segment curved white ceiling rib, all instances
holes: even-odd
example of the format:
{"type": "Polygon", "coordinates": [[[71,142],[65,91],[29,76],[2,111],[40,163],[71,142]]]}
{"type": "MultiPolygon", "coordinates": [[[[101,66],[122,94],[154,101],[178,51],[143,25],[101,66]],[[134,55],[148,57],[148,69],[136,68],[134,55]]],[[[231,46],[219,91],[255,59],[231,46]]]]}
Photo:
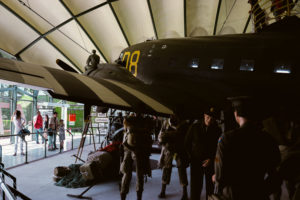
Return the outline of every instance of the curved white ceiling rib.
{"type": "Polygon", "coordinates": [[[5,8],[1,6],[0,7],[0,25],[1,29],[0,34],[0,48],[4,50],[13,55],[14,55],[29,43],[36,39],[39,35],[33,31],[33,30],[20,20],[17,18],[5,8]]]}
{"type": "Polygon", "coordinates": [[[249,12],[251,8],[250,4],[246,1],[234,0],[223,0],[221,5],[220,12],[217,29],[217,34],[232,34],[239,33],[243,32],[247,20],[249,15],[249,12]]]}
{"type": "Polygon", "coordinates": [[[158,38],[165,38],[184,37],[184,1],[182,0],[152,0],[150,1],[151,5],[153,14],[156,27],[158,35],[158,38]]]}
{"type": "MultiPolygon", "coordinates": [[[[52,27],[50,24],[43,20],[37,15],[35,14],[19,2],[20,1],[14,0],[2,0],[2,2],[21,16],[25,21],[30,22],[31,25],[37,30],[41,33],[44,33],[51,29],[52,27]]],[[[30,1],[30,6],[32,2],[35,8],[31,8],[39,13],[42,13],[41,10],[44,10],[42,6],[46,4],[40,5],[41,9],[38,7],[40,6],[35,3],[38,1],[30,1]]]]}
{"type": "MultiPolygon", "coordinates": [[[[35,28],[40,32],[44,33],[52,29],[63,22],[72,17],[59,1],[46,0],[41,2],[35,1],[27,1],[26,7],[17,1],[6,1],[8,6],[24,19],[29,22],[35,28]]],[[[85,65],[86,60],[91,50],[96,48],[88,38],[82,29],[73,20],[63,26],[59,29],[53,32],[46,36],[55,46],[77,66],[81,68],[82,72],[85,65]]],[[[105,62],[103,58],[99,52],[97,53],[102,57],[101,61],[105,62]]]]}
{"type": "MultiPolygon", "coordinates": [[[[71,45],[73,45],[77,50],[79,54],[76,54],[74,55],[81,57],[84,55],[80,55],[81,53],[84,54],[85,58],[85,61],[79,65],[85,65],[85,62],[87,58],[94,48],[97,52],[97,54],[100,56],[101,60],[100,58],[101,63],[105,63],[105,61],[103,57],[99,51],[97,51],[95,46],[91,41],[86,34],[80,27],[77,23],[77,22],[73,20],[59,29],[61,31],[65,34],[64,36],[70,44],[71,45]],[[65,36],[66,34],[68,37],[68,38],[65,36]],[[77,43],[79,44],[74,44],[77,43]]],[[[64,34],[59,33],[62,35],[64,34]]],[[[69,50],[70,52],[70,49],[66,49],[69,50]]]]}
{"type": "MultiPolygon", "coordinates": [[[[36,11],[30,5],[31,1],[27,1],[26,7],[17,1],[13,1],[19,4],[13,3],[9,3],[9,0],[7,5],[3,2],[6,5],[29,24],[40,34],[45,31],[49,31],[50,29],[43,30],[43,28],[45,23],[49,25],[49,27],[53,28],[60,23],[61,23],[67,19],[71,18],[70,14],[64,9],[60,3],[56,4],[56,3],[52,4],[53,1],[49,0],[43,1],[41,8],[43,9],[36,11]],[[52,8],[53,5],[57,8],[58,12],[56,14],[55,10],[45,9],[45,3],[49,4],[49,8],[52,8]],[[51,18],[51,20],[47,18],[43,16],[47,16],[51,18]],[[40,27],[39,24],[43,24],[40,27]],[[55,15],[57,17],[52,17],[55,15]],[[33,11],[29,10],[33,9],[33,11]],[[28,22],[28,18],[30,18],[29,20],[28,22]]],[[[53,33],[46,36],[47,40],[63,55],[59,57],[65,57],[72,62],[73,66],[77,66],[75,68],[79,67],[83,71],[84,62],[81,64],[76,60],[70,58],[77,58],[79,55],[72,55],[72,57],[67,57],[70,56],[70,51],[65,49],[67,48],[65,45],[64,51],[56,46],[59,42],[52,36],[56,33],[53,33]]],[[[35,43],[30,42],[25,45],[21,51],[17,52],[17,53],[21,58],[23,53],[32,47],[31,45],[40,41],[41,40],[37,40],[33,42],[35,43]]],[[[63,36],[62,32],[59,34],[63,36]]],[[[41,39],[41,37],[38,38],[41,39]]]]}
{"type": "MultiPolygon", "coordinates": [[[[109,62],[112,62],[118,58],[118,56],[122,49],[128,46],[119,26],[108,4],[104,6],[79,17],[78,18],[79,21],[83,26],[87,32],[93,39],[97,45],[101,50],[106,58],[107,58],[109,62]]],[[[106,1],[97,1],[96,5],[96,1],[88,0],[90,1],[82,1],[77,0],[73,1],[64,1],[66,4],[75,15],[90,8],[101,3],[106,1]]]]}
{"type": "MultiPolygon", "coordinates": [[[[72,37],[74,34],[76,39],[77,35],[76,37],[77,33],[79,38],[80,36],[79,32],[78,34],[78,29],[76,29],[76,22],[72,21],[67,24],[60,29],[63,33],[67,30],[72,30],[76,31],[72,34],[69,34],[67,37],[64,35],[60,32],[58,30],[53,32],[46,36],[57,48],[66,53],[64,54],[70,59],[78,66],[80,66],[81,70],[84,71],[84,67],[86,63],[86,60],[90,54],[88,50],[92,50],[90,49],[85,48],[84,44],[83,44],[79,46],[71,40],[68,38],[69,37],[72,37]]],[[[77,41],[81,41],[80,37],[77,41]]]]}
{"type": "Polygon", "coordinates": [[[41,39],[40,41],[27,50],[22,54],[22,60],[26,62],[31,63],[42,65],[55,68],[60,68],[56,63],[56,59],[60,59],[72,67],[77,71],[78,71],[73,64],[68,61],[64,56],[48,43],[45,39],[41,39]],[[47,53],[45,53],[45,49],[47,49],[47,53]]]}
{"type": "Polygon", "coordinates": [[[191,0],[187,1],[187,36],[197,36],[212,35],[213,33],[214,26],[215,22],[217,9],[219,0],[191,0]]]}
{"type": "Polygon", "coordinates": [[[74,15],[76,15],[85,11],[93,7],[106,2],[106,0],[74,0],[63,0],[63,1],[72,11],[74,15]]]}
{"type": "MultiPolygon", "coordinates": [[[[121,0],[102,6],[107,0],[22,0],[26,5],[26,7],[17,0],[0,0],[0,48],[14,55],[18,54],[21,50],[21,58],[29,62],[48,65],[56,67],[55,60],[59,58],[72,65],[74,68],[79,67],[82,69],[88,56],[92,49],[97,49],[103,63],[105,57],[109,62],[113,62],[118,56],[122,49],[130,45],[145,41],[147,39],[155,37],[155,28],[159,38],[184,37],[186,24],[187,36],[213,35],[219,1],[221,3],[216,32],[217,34],[236,33],[241,33],[244,29],[249,16],[250,4],[245,0],[125,0],[121,0]],[[81,13],[86,12],[77,19],[72,19],[73,16],[81,13]],[[152,26],[152,15],[155,27],[152,26]],[[38,12],[39,16],[33,12],[38,12]],[[186,12],[183,10],[186,6],[186,12]],[[62,23],[68,20],[67,23],[62,23]]],[[[245,32],[253,32],[253,24],[251,20],[245,32]]],[[[298,3],[295,10],[300,8],[298,3]]]]}
{"type": "Polygon", "coordinates": [[[151,20],[151,18],[146,0],[132,1],[134,0],[121,0],[123,1],[118,1],[114,3],[112,3],[113,7],[122,26],[129,41],[131,45],[134,44],[138,43],[143,42],[148,39],[155,38],[155,34],[153,28],[151,20]]]}

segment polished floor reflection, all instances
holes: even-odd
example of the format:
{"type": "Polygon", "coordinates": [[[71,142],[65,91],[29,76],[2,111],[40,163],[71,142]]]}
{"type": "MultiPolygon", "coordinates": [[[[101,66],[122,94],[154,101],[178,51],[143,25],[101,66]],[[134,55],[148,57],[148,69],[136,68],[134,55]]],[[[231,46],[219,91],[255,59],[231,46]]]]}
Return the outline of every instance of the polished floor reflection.
{"type": "MultiPolygon", "coordinates": [[[[49,151],[47,145],[41,143],[41,138],[40,140],[40,144],[36,144],[36,141],[28,141],[27,144],[28,153],[27,162],[30,162],[44,158],[45,158],[45,149],[46,151],[46,157],[53,156],[53,155],[61,153],[65,151],[70,151],[72,148],[72,138],[70,135],[66,134],[66,139],[64,143],[64,147],[60,152],[60,148],[54,151],[49,151]]],[[[21,154],[20,147],[20,143],[18,146],[17,156],[13,156],[14,152],[15,144],[9,144],[9,137],[5,140],[7,141],[3,140],[0,141],[0,145],[2,145],[2,163],[4,164],[5,168],[10,168],[19,165],[24,164],[26,161],[26,156],[21,154]]],[[[81,134],[78,133],[73,136],[73,149],[75,149],[79,147],[80,142],[81,138],[81,134]]],[[[88,145],[92,143],[92,138],[88,136],[87,137],[84,145],[88,145]]],[[[95,144],[99,143],[99,137],[95,135],[95,144]]],[[[59,148],[59,141],[57,136],[56,146],[59,148]]],[[[25,142],[23,145],[24,153],[25,151],[25,142]]]]}

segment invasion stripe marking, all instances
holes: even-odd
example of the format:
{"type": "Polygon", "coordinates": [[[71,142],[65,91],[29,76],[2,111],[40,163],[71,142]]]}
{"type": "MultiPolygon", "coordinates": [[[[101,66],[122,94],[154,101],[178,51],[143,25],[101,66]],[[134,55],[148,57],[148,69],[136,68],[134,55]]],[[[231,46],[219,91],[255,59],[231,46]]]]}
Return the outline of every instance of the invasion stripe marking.
{"type": "Polygon", "coordinates": [[[168,114],[173,114],[172,110],[169,109],[150,97],[138,91],[123,84],[112,80],[110,80],[104,79],[120,87],[136,97],[151,107],[157,112],[168,114]]]}
{"type": "Polygon", "coordinates": [[[102,79],[97,79],[98,83],[99,82],[107,88],[114,92],[114,93],[118,94],[118,96],[127,102],[130,106],[134,108],[135,105],[143,104],[145,108],[145,110],[149,112],[153,112],[154,110],[146,104],[133,95],[129,93],[123,89],[112,83],[102,79]]]}
{"type": "Polygon", "coordinates": [[[89,77],[77,74],[71,74],[74,76],[80,81],[90,88],[104,103],[119,105],[123,106],[130,107],[130,105],[118,96],[113,92],[107,88],[102,85],[98,82],[89,77]]]}
{"type": "Polygon", "coordinates": [[[66,72],[62,73],[58,70],[48,68],[48,70],[56,79],[64,88],[67,91],[69,99],[73,99],[73,101],[85,102],[88,101],[98,101],[96,100],[102,101],[98,97],[91,89],[81,82],[70,72],[66,72]]]}
{"type": "Polygon", "coordinates": [[[47,68],[41,68],[41,72],[44,73],[45,77],[44,75],[45,78],[53,88],[53,89],[55,93],[63,95],[68,96],[68,94],[62,86],[56,79],[48,70],[47,68]]]}
{"type": "Polygon", "coordinates": [[[24,79],[23,78],[18,71],[18,69],[14,66],[16,65],[14,61],[8,59],[0,58],[0,69],[4,71],[2,73],[1,71],[0,77],[4,80],[15,82],[24,83],[24,79]]]}
{"type": "MultiPolygon", "coordinates": [[[[53,75],[48,71],[46,67],[39,65],[32,64],[21,62],[15,62],[16,66],[18,66],[19,70],[21,68],[23,72],[37,76],[42,76],[45,81],[50,85],[49,88],[49,89],[53,89],[55,92],[56,93],[67,96],[68,94],[64,89],[59,83],[53,75]]],[[[60,73],[65,73],[64,71],[60,71],[60,73]]]]}
{"type": "Polygon", "coordinates": [[[33,70],[31,67],[24,69],[24,66],[20,65],[20,63],[16,62],[15,61],[16,70],[17,68],[19,72],[23,72],[20,75],[23,77],[24,83],[25,84],[36,86],[38,86],[44,88],[50,89],[52,87],[48,84],[49,83],[45,81],[43,77],[34,76],[30,75],[30,71],[34,71],[33,70]]]}

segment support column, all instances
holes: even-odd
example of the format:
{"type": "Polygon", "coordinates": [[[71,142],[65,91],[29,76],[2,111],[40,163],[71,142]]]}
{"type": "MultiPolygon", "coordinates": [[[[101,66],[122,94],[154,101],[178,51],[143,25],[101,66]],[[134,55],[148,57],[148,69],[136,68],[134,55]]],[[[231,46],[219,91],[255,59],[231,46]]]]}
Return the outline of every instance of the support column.
{"type": "Polygon", "coordinates": [[[67,115],[68,108],[69,107],[65,106],[66,102],[65,100],[62,100],[62,104],[64,105],[61,110],[61,119],[63,119],[66,126],[68,118],[67,115]]]}
{"type": "MultiPolygon", "coordinates": [[[[37,97],[39,92],[38,90],[34,90],[33,93],[33,111],[32,115],[33,117],[35,116],[38,109],[37,108],[37,97]]],[[[34,128],[33,119],[32,117],[32,132],[34,132],[34,128]]],[[[33,134],[31,135],[33,142],[35,138],[33,137],[37,137],[33,134]]]]}
{"type": "MultiPolygon", "coordinates": [[[[12,118],[13,114],[17,108],[17,86],[13,86],[13,91],[12,89],[11,93],[12,91],[11,98],[12,96],[10,104],[11,112],[11,116],[12,118]]],[[[12,120],[11,123],[11,135],[14,134],[14,125],[12,120]]],[[[10,141],[12,145],[15,141],[15,137],[11,137],[10,140],[10,141]]]]}

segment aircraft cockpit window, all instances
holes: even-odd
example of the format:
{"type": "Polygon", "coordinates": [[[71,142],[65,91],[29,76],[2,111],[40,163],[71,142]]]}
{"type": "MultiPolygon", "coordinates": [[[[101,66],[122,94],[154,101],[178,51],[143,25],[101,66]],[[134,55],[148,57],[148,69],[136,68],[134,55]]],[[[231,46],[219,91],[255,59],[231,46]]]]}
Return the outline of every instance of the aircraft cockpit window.
{"type": "Polygon", "coordinates": [[[276,67],[275,66],[274,71],[275,73],[288,74],[292,73],[291,72],[291,67],[289,66],[281,65],[276,67]]]}
{"type": "Polygon", "coordinates": [[[254,71],[254,62],[255,64],[254,60],[242,60],[241,63],[240,67],[240,71],[254,71]]]}
{"type": "Polygon", "coordinates": [[[119,59],[122,59],[124,54],[122,51],[119,57],[119,59]]]}
{"type": "Polygon", "coordinates": [[[213,59],[212,64],[210,67],[210,69],[218,70],[222,70],[224,67],[224,59],[213,59]]]}

